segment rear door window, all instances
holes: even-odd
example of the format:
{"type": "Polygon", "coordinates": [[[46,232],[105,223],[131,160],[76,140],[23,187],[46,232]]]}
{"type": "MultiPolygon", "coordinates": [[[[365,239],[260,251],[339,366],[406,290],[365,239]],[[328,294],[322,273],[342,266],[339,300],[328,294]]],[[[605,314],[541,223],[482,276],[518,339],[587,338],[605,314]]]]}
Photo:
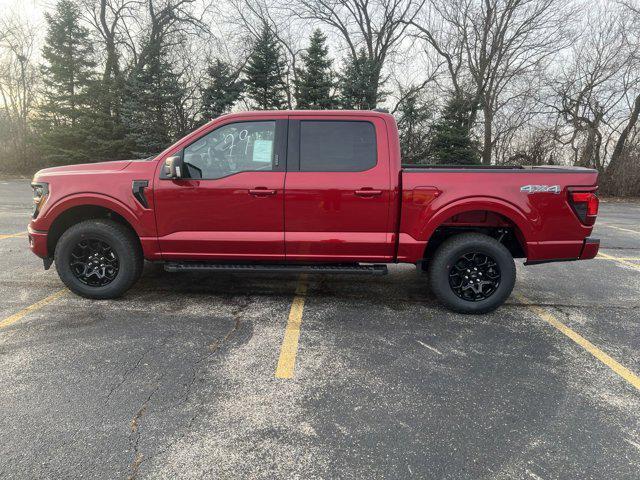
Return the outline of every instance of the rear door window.
{"type": "Polygon", "coordinates": [[[374,125],[366,121],[305,121],[300,121],[300,171],[315,172],[356,172],[368,170],[374,167],[377,162],[377,151],[374,125]]]}

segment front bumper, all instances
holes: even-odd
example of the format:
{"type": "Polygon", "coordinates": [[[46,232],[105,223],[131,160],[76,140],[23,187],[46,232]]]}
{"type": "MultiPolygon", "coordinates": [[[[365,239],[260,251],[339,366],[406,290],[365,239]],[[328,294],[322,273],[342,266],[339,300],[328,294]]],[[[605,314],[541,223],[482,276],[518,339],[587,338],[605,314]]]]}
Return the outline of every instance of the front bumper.
{"type": "Polygon", "coordinates": [[[47,244],[47,231],[39,231],[32,229],[30,225],[28,228],[28,237],[30,248],[33,253],[39,257],[44,259],[50,256],[48,251],[47,244]]]}

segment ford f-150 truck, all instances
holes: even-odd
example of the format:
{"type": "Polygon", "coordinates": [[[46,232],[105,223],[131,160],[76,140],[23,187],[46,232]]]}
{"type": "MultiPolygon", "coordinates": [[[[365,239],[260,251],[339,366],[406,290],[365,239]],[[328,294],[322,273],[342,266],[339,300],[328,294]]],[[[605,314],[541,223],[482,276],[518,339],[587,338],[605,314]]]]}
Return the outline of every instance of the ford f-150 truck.
{"type": "Polygon", "coordinates": [[[262,111],[221,115],[152,158],[55,167],[38,171],[33,180],[35,209],[28,230],[32,252],[44,259],[45,269],[55,262],[59,276],[69,289],[81,296],[98,299],[118,298],[141,276],[144,260],[163,263],[167,271],[293,272],[385,274],[389,263],[412,263],[428,275],[428,283],[438,299],[452,310],[468,313],[489,312],[505,302],[514,287],[516,273],[514,258],[526,258],[525,265],[556,261],[591,259],[598,253],[599,241],[590,237],[598,210],[597,171],[572,167],[496,167],[402,166],[397,125],[392,115],[375,111],[262,111]]]}

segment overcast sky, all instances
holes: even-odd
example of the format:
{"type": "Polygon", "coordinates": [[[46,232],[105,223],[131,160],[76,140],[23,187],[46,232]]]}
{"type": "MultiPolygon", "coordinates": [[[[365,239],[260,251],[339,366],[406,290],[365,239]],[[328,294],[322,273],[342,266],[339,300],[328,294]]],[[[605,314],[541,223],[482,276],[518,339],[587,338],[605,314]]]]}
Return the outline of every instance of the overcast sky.
{"type": "Polygon", "coordinates": [[[7,13],[13,13],[37,23],[43,20],[43,12],[49,3],[48,1],[34,0],[0,0],[0,12],[2,12],[2,16],[8,16],[7,13]]]}

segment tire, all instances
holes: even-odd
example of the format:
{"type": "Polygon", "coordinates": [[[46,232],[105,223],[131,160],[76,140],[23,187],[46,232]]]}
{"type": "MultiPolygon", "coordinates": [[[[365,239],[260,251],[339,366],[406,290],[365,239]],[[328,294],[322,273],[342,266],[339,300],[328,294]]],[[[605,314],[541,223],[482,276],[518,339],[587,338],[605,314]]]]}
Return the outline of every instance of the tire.
{"type": "Polygon", "coordinates": [[[515,284],[516,274],[515,264],[512,256],[506,247],[496,240],[486,235],[477,233],[466,233],[453,236],[443,242],[437,250],[428,266],[429,284],[434,295],[448,308],[456,312],[468,314],[480,314],[492,311],[504,303],[510,295],[515,284]]]}
{"type": "Polygon", "coordinates": [[[141,277],[144,260],[138,240],[127,227],[114,221],[106,219],[85,220],[72,226],[64,232],[57,243],[54,254],[56,267],[59,277],[70,290],[83,297],[94,299],[108,299],[119,298],[141,277]],[[81,269],[84,272],[96,269],[89,276],[78,273],[81,269]],[[89,258],[90,262],[85,261],[95,253],[97,258],[89,258]],[[85,267],[89,262],[91,268],[85,267]]]}

